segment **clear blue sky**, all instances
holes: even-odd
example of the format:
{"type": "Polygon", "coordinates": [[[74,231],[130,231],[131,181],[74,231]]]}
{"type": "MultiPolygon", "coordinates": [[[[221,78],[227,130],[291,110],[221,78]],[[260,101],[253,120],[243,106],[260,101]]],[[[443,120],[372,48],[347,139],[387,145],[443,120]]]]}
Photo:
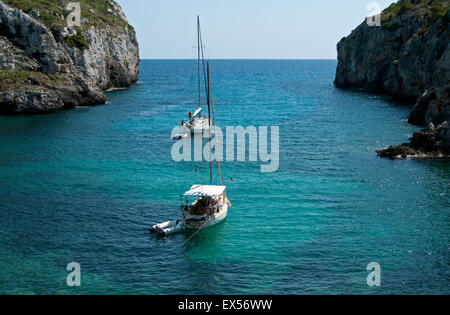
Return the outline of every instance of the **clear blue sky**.
{"type": "MultiPolygon", "coordinates": [[[[343,37],[347,35],[368,16],[367,5],[373,0],[224,0],[116,0],[122,7],[130,22],[136,28],[142,59],[189,59],[195,57],[195,50],[196,14],[200,15],[208,58],[217,59],[336,59],[336,43],[343,37]]],[[[391,0],[377,0],[383,9],[395,1],[391,0]]]]}

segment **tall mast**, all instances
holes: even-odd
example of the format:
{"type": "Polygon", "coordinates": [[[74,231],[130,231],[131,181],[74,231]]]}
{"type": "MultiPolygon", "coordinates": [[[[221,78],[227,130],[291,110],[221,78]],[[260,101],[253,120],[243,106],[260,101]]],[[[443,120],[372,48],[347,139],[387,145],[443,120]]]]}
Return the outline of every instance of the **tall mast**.
{"type": "Polygon", "coordinates": [[[201,29],[199,16],[197,16],[198,40],[198,64],[199,74],[198,78],[199,82],[199,106],[201,106],[201,65],[203,65],[204,78],[205,84],[206,94],[206,98],[208,109],[209,140],[210,150],[210,183],[211,185],[213,180],[212,167],[212,155],[211,132],[211,89],[210,68],[209,61],[206,62],[206,70],[205,67],[205,59],[203,47],[203,42],[201,34],[201,29]]]}
{"type": "Polygon", "coordinates": [[[221,168],[220,161],[221,157],[219,155],[220,150],[218,149],[219,147],[219,139],[217,138],[216,127],[215,114],[214,110],[213,93],[212,88],[212,84],[211,80],[209,85],[210,95],[210,99],[212,118],[212,124],[214,128],[215,141],[216,145],[215,147],[216,153],[216,162],[218,170],[219,181],[220,185],[223,185],[221,174],[221,168]]]}
{"type": "Polygon", "coordinates": [[[201,49],[200,30],[200,20],[198,15],[197,17],[197,31],[198,49],[198,86],[199,92],[198,99],[199,107],[201,107],[201,49]]]}
{"type": "Polygon", "coordinates": [[[212,183],[213,176],[212,173],[212,153],[211,134],[211,105],[210,107],[211,101],[211,93],[210,95],[211,88],[210,69],[209,61],[207,61],[207,86],[208,84],[207,93],[208,115],[209,129],[208,127],[209,132],[209,136],[210,154],[210,186],[212,183]]]}

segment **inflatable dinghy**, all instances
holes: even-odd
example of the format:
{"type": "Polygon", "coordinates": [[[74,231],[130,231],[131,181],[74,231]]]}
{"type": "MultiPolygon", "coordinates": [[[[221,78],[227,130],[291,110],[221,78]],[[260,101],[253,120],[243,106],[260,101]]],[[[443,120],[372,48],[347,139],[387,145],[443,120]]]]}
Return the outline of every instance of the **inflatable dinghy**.
{"type": "Polygon", "coordinates": [[[152,227],[150,231],[152,233],[156,233],[161,236],[165,236],[168,235],[173,234],[180,231],[184,228],[184,223],[181,221],[175,220],[177,221],[168,221],[163,223],[157,224],[152,227]]]}

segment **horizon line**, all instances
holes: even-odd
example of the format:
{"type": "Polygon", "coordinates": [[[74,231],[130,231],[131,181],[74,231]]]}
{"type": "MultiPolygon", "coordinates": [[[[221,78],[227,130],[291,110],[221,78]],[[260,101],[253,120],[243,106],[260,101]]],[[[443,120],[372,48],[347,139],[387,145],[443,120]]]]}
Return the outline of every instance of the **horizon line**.
{"type": "MultiPolygon", "coordinates": [[[[339,59],[335,58],[210,58],[207,60],[286,60],[290,60],[294,61],[295,60],[301,60],[322,61],[336,61],[339,59]]],[[[140,58],[140,60],[198,60],[195,58],[140,58]]]]}

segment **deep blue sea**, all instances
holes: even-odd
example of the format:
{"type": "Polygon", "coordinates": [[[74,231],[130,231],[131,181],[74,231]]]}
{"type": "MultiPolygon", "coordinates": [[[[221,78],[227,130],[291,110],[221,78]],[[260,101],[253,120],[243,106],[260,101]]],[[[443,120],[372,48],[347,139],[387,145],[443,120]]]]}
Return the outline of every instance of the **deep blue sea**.
{"type": "Polygon", "coordinates": [[[207,185],[209,166],[207,162],[174,162],[171,157],[171,129],[196,106],[196,61],[168,61],[144,60],[141,64],[139,83],[126,90],[109,92],[107,105],[86,107],[39,116],[0,116],[0,293],[7,294],[376,294],[450,294],[450,162],[435,160],[388,160],[378,158],[374,151],[378,148],[407,141],[416,128],[407,123],[410,106],[390,102],[386,97],[336,89],[333,85],[336,61],[212,60],[216,119],[219,126],[280,126],[280,168],[276,173],[261,173],[259,162],[225,162],[222,171],[232,205],[227,220],[219,225],[202,231],[184,245],[189,235],[179,234],[161,239],[148,233],[152,224],[176,218],[180,195],[198,181],[207,185]],[[81,287],[71,288],[66,285],[66,265],[77,261],[81,266],[81,287]],[[368,287],[366,267],[372,261],[381,265],[381,287],[368,287]]]}

